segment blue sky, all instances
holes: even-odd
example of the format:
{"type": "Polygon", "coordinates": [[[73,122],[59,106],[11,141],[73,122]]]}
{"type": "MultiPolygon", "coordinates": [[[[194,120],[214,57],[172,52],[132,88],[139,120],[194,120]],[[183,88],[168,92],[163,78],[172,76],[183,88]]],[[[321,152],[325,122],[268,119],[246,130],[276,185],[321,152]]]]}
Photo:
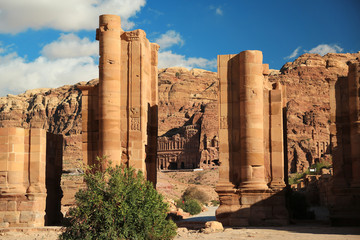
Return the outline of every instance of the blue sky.
{"type": "Polygon", "coordinates": [[[360,52],[360,0],[354,0],[262,0],[225,0],[221,1],[209,0],[89,0],[63,0],[59,1],[47,0],[0,0],[0,97],[9,93],[18,94],[28,89],[54,87],[97,78],[98,44],[95,40],[95,32],[100,14],[116,14],[121,16],[124,30],[144,29],[149,39],[160,44],[159,67],[182,66],[190,68],[202,68],[216,72],[216,56],[220,54],[235,54],[245,50],[263,50],[265,64],[269,63],[271,69],[279,69],[288,61],[292,61],[305,52],[324,54],[331,52],[360,52]]]}

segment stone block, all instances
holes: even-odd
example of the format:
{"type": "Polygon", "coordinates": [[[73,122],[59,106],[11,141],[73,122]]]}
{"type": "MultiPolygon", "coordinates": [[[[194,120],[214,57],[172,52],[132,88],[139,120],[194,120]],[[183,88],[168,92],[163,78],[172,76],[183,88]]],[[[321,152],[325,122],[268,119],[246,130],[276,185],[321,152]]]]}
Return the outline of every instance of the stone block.
{"type": "Polygon", "coordinates": [[[30,211],[21,211],[20,216],[20,218],[19,222],[22,223],[29,223],[35,220],[34,212],[30,211]]]}
{"type": "Polygon", "coordinates": [[[11,224],[11,223],[15,223],[19,222],[19,217],[20,213],[18,212],[7,212],[4,216],[4,222],[7,222],[11,224]]]}
{"type": "Polygon", "coordinates": [[[25,201],[20,201],[18,205],[18,211],[30,211],[34,210],[34,201],[24,200],[25,201]]]}
{"type": "Polygon", "coordinates": [[[0,200],[0,212],[3,211],[7,211],[7,202],[9,201],[0,200]]]}
{"type": "Polygon", "coordinates": [[[261,202],[263,199],[264,198],[260,195],[241,195],[240,198],[241,205],[252,205],[256,203],[261,202]]]}
{"type": "Polygon", "coordinates": [[[0,144],[0,152],[3,153],[3,154],[8,152],[9,146],[8,144],[0,144]]]}
{"type": "Polygon", "coordinates": [[[8,135],[8,128],[0,128],[0,136],[3,136],[7,137],[8,135]]]}
{"type": "Polygon", "coordinates": [[[251,218],[250,216],[251,222],[255,225],[257,225],[266,219],[272,218],[272,207],[270,206],[253,206],[249,209],[251,209],[251,218]]]}
{"type": "Polygon", "coordinates": [[[273,103],[274,102],[280,102],[281,104],[282,99],[282,95],[280,90],[272,90],[270,93],[271,102],[273,103]]]}
{"type": "Polygon", "coordinates": [[[277,206],[273,206],[272,211],[273,211],[272,216],[273,214],[273,218],[278,219],[288,219],[289,215],[288,211],[285,206],[285,204],[280,205],[279,203],[277,206]]]}
{"type": "Polygon", "coordinates": [[[224,224],[227,226],[232,226],[236,227],[241,226],[248,226],[250,225],[249,220],[249,218],[240,218],[230,217],[228,221],[228,224],[224,224]]]}
{"type": "Polygon", "coordinates": [[[10,226],[9,223],[10,222],[0,222],[0,228],[8,228],[10,226]]]}
{"type": "Polygon", "coordinates": [[[7,204],[7,211],[16,211],[17,209],[17,202],[15,201],[8,201],[7,204]]]}

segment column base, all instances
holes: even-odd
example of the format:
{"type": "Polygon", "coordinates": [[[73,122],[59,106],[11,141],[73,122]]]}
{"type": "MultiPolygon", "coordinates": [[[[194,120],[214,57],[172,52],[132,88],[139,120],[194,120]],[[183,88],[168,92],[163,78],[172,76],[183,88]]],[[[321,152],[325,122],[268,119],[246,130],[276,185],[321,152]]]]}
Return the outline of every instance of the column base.
{"type": "Polygon", "coordinates": [[[284,181],[272,181],[270,184],[270,188],[274,190],[281,190],[286,187],[286,183],[285,185],[284,181]]]}
{"type": "Polygon", "coordinates": [[[329,209],[330,211],[330,219],[331,225],[336,226],[360,226],[360,188],[356,187],[350,187],[342,189],[335,189],[338,191],[334,191],[334,200],[332,204],[329,209]]]}
{"type": "Polygon", "coordinates": [[[358,181],[354,181],[351,183],[351,187],[354,188],[360,188],[360,180],[356,180],[358,181]]]}
{"type": "Polygon", "coordinates": [[[265,181],[259,181],[249,180],[251,181],[247,181],[241,182],[241,183],[239,187],[241,189],[245,189],[264,190],[268,189],[268,186],[265,181]]]}
{"type": "Polygon", "coordinates": [[[218,192],[220,200],[220,206],[216,212],[217,221],[219,221],[226,226],[278,226],[287,225],[289,222],[288,212],[286,208],[285,189],[279,191],[275,191],[270,189],[265,190],[261,189],[252,190],[250,189],[239,189],[235,192],[218,192]]]}

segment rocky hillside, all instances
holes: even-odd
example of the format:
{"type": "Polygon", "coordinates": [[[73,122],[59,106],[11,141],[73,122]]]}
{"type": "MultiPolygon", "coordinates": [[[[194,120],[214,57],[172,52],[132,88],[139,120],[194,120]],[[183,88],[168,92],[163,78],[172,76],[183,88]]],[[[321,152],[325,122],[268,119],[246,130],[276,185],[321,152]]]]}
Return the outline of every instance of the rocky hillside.
{"type": "Polygon", "coordinates": [[[187,68],[172,67],[174,68],[160,69],[159,73],[159,137],[165,134],[170,135],[172,134],[171,130],[181,127],[191,119],[195,124],[202,115],[207,104],[213,102],[217,102],[218,81],[216,73],[198,69],[192,69],[190,72],[187,68]]]}
{"type": "MultiPolygon", "coordinates": [[[[336,79],[347,75],[347,62],[360,57],[360,53],[348,54],[328,54],[322,57],[316,54],[304,54],[293,62],[286,63],[280,71],[272,71],[269,77],[270,82],[283,82],[287,87],[288,108],[287,119],[289,171],[295,172],[304,170],[317,158],[328,151],[329,141],[329,90],[328,83],[329,79],[336,79]]],[[[54,89],[39,89],[31,90],[19,95],[9,95],[0,99],[0,127],[10,126],[23,127],[39,127],[44,128],[51,132],[63,134],[65,138],[64,165],[64,170],[73,171],[76,167],[76,162],[81,160],[81,94],[77,87],[85,82],[70,86],[65,86],[54,89]]],[[[175,67],[159,70],[159,136],[171,136],[182,126],[190,122],[200,124],[202,131],[200,135],[200,150],[204,149],[204,137],[211,139],[217,135],[217,101],[218,81],[216,73],[198,69],[188,70],[184,68],[175,67]]],[[[89,84],[93,84],[97,81],[93,81],[89,84]]]]}
{"type": "Polygon", "coordinates": [[[329,153],[330,139],[329,131],[330,115],[329,80],[337,80],[338,78],[347,76],[348,70],[347,62],[360,57],[360,52],[352,54],[348,53],[344,54],[337,54],[331,53],[327,54],[323,57],[317,54],[305,54],[299,57],[293,62],[286,63],[282,68],[279,73],[271,74],[269,80],[273,82],[280,82],[286,85],[287,89],[287,120],[288,154],[288,165],[289,172],[301,172],[307,169],[316,159],[329,153]]]}
{"type": "Polygon", "coordinates": [[[69,85],[53,89],[37,89],[29,90],[22,94],[18,95],[12,95],[10,94],[5,97],[0,98],[0,127],[4,127],[43,128],[50,132],[64,135],[64,150],[63,169],[66,171],[73,171],[77,161],[82,160],[81,145],[81,91],[76,88],[81,83],[71,86],[69,85]]]}

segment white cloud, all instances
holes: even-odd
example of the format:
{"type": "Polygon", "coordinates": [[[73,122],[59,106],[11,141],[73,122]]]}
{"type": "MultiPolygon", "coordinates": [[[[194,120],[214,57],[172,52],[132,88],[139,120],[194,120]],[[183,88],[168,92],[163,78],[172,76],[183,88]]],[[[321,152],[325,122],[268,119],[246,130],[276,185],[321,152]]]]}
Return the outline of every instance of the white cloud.
{"type": "Polygon", "coordinates": [[[165,49],[170,47],[174,45],[178,45],[182,46],[184,44],[184,40],[182,38],[180,34],[173,30],[168,30],[166,33],[162,34],[159,38],[155,39],[155,42],[160,45],[161,49],[165,49]]]}
{"type": "Polygon", "coordinates": [[[212,5],[210,5],[209,8],[211,10],[215,10],[215,14],[218,15],[222,16],[223,15],[223,11],[221,7],[220,6],[216,7],[212,5]]]}
{"type": "Polygon", "coordinates": [[[215,11],[216,16],[217,15],[221,15],[222,17],[223,13],[223,12],[221,8],[219,7],[217,7],[215,11]]]}
{"type": "Polygon", "coordinates": [[[18,56],[16,52],[3,52],[0,56],[0,72],[2,73],[0,79],[0,96],[4,96],[8,94],[18,94],[27,90],[37,88],[57,87],[68,84],[74,84],[81,81],[88,81],[98,76],[98,68],[93,58],[94,50],[87,51],[80,49],[76,51],[74,44],[70,44],[77,39],[89,46],[94,45],[87,38],[80,39],[74,34],[63,35],[56,41],[45,46],[42,51],[43,55],[28,63],[25,58],[18,56]],[[69,46],[75,53],[68,52],[65,46],[69,46]],[[59,49],[55,49],[58,45],[59,49]],[[63,55],[60,51],[64,51],[63,55]]]}
{"type": "Polygon", "coordinates": [[[296,48],[289,56],[283,58],[286,59],[290,59],[294,58],[298,55],[299,51],[301,48],[300,46],[296,48]]]}
{"type": "Polygon", "coordinates": [[[321,44],[317,46],[308,51],[304,51],[310,53],[316,53],[322,55],[322,56],[328,53],[335,53],[342,52],[344,49],[339,46],[335,44],[321,44]]]}
{"type": "Polygon", "coordinates": [[[87,38],[80,39],[77,35],[72,33],[68,34],[63,34],[55,41],[51,43],[44,46],[41,52],[43,56],[51,60],[65,58],[69,58],[89,56],[98,56],[99,49],[98,48],[98,42],[94,41],[92,42],[87,38]]]}
{"type": "Polygon", "coordinates": [[[128,19],[135,15],[146,4],[146,0],[67,0],[55,1],[33,0],[29,1],[19,0],[13,0],[9,1],[0,1],[0,33],[10,33],[15,34],[19,32],[24,31],[30,28],[35,30],[45,28],[50,28],[65,31],[91,30],[96,28],[98,24],[98,16],[102,14],[113,14],[120,15],[122,19],[122,28],[127,29],[132,28],[135,24],[128,19]]]}
{"type": "Polygon", "coordinates": [[[203,58],[196,58],[192,57],[188,58],[183,55],[176,54],[169,50],[170,51],[167,51],[159,52],[158,59],[158,67],[160,68],[175,67],[173,66],[184,67],[189,68],[189,69],[197,67],[200,68],[212,70],[216,68],[216,59],[210,60],[203,58]]]}

